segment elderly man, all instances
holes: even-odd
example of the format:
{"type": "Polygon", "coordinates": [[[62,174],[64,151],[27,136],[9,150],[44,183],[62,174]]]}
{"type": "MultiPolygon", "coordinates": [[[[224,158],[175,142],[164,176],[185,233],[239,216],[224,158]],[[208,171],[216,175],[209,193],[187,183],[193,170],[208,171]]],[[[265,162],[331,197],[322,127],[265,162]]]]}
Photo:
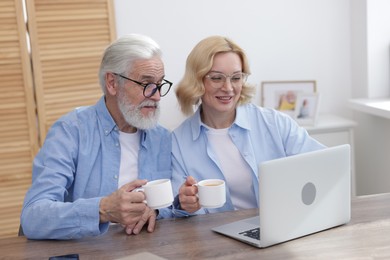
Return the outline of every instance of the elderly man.
{"type": "Polygon", "coordinates": [[[128,234],[138,234],[145,224],[149,233],[154,231],[156,219],[170,216],[170,208],[161,209],[157,213],[142,202],[146,199],[143,192],[131,192],[151,180],[171,177],[171,141],[169,132],[158,124],[160,98],[168,93],[172,84],[165,77],[161,51],[156,42],[146,36],[133,34],[120,38],[107,47],[103,55],[99,73],[100,84],[104,94],[94,106],[78,108],[59,119],[51,128],[41,149],[33,162],[32,185],[26,195],[21,216],[21,225],[25,236],[31,239],[75,239],[103,234],[107,231],[110,223],[120,223],[128,234]]]}

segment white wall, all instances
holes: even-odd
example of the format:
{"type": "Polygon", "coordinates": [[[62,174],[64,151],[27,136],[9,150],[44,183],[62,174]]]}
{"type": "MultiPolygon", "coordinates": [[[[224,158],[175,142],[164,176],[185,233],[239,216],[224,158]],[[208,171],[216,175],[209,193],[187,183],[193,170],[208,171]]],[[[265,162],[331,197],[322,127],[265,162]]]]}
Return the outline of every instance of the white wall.
{"type": "MultiPolygon", "coordinates": [[[[118,36],[129,33],[140,33],[148,35],[155,39],[160,45],[164,53],[164,59],[166,67],[166,78],[176,83],[181,79],[184,71],[186,57],[197,42],[210,35],[218,34],[230,37],[245,49],[249,58],[252,72],[248,81],[259,86],[253,103],[260,104],[260,82],[276,80],[317,80],[317,90],[322,94],[320,113],[333,113],[346,116],[351,116],[351,112],[346,108],[346,102],[350,97],[351,93],[350,56],[350,11],[349,0],[247,0],[243,1],[223,0],[201,0],[193,1],[171,0],[145,0],[139,1],[115,0],[115,8],[117,32],[118,36]]],[[[184,118],[179,110],[173,90],[162,101],[162,110],[161,123],[171,129],[177,126],[184,118]]]]}
{"type": "Polygon", "coordinates": [[[354,98],[363,98],[368,97],[368,72],[367,74],[368,68],[367,41],[367,19],[366,4],[366,0],[351,0],[351,68],[351,83],[352,87],[351,91],[351,96],[354,98]]]}
{"type": "MultiPolygon", "coordinates": [[[[389,98],[390,94],[390,7],[390,1],[386,0],[351,0],[351,21],[352,72],[352,98],[389,98]]],[[[390,192],[390,120],[355,111],[353,114],[353,118],[358,124],[355,130],[355,146],[356,178],[358,181],[356,187],[358,194],[368,194],[386,192],[390,192]]]]}
{"type": "MultiPolygon", "coordinates": [[[[230,37],[243,47],[249,56],[252,72],[249,81],[259,87],[253,103],[260,104],[260,82],[276,80],[316,80],[321,97],[320,113],[331,113],[352,118],[359,123],[355,130],[356,187],[358,195],[390,191],[390,120],[350,111],[347,107],[347,101],[351,98],[369,98],[390,96],[390,54],[390,0],[247,0],[243,1],[223,0],[198,0],[194,1],[172,0],[115,0],[116,23],[118,36],[129,33],[141,33],[151,36],[160,44],[164,52],[167,79],[177,83],[183,75],[186,57],[196,43],[207,36],[217,34],[230,37]]],[[[184,118],[178,108],[173,91],[162,99],[162,112],[161,123],[171,129],[177,126],[184,118]]]]}
{"type": "Polygon", "coordinates": [[[390,57],[389,53],[390,47],[390,0],[367,0],[367,30],[368,38],[367,36],[368,58],[368,87],[369,89],[367,97],[371,98],[384,97],[389,97],[390,93],[390,57]]]}

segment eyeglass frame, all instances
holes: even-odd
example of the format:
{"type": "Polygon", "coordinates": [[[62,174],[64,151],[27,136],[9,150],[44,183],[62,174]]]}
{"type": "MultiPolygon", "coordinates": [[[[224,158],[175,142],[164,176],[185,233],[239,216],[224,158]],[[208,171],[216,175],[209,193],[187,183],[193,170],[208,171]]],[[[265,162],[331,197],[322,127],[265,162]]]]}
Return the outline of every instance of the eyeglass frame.
{"type": "Polygon", "coordinates": [[[219,83],[212,82],[214,81],[211,79],[211,75],[209,73],[211,73],[219,74],[224,76],[225,78],[222,85],[215,88],[221,88],[226,82],[227,78],[230,78],[230,82],[232,86],[234,85],[231,80],[234,75],[241,74],[243,78],[242,84],[243,86],[247,79],[250,74],[249,73],[239,72],[234,73],[230,75],[227,75],[221,72],[211,71],[205,75],[205,79],[206,78],[210,79],[212,83],[217,84],[219,83]]]}
{"type": "Polygon", "coordinates": [[[164,81],[166,81],[159,85],[155,83],[142,83],[140,82],[124,76],[118,73],[113,72],[111,73],[122,78],[128,80],[137,84],[143,87],[143,93],[144,97],[149,98],[153,96],[157,91],[158,90],[160,97],[163,97],[168,94],[173,84],[173,83],[165,79],[161,79],[164,81]],[[145,94],[145,90],[151,85],[155,85],[151,93],[151,95],[147,96],[145,94]],[[166,84],[170,85],[167,91],[164,95],[161,95],[161,87],[166,84]]]}

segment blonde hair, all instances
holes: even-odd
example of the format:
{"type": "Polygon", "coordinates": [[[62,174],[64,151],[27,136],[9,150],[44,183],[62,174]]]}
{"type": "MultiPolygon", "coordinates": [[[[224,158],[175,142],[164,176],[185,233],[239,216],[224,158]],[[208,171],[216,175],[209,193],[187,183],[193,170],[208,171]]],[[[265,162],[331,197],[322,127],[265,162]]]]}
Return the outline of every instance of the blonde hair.
{"type": "MultiPolygon", "coordinates": [[[[207,73],[209,72],[213,65],[214,56],[219,53],[230,52],[236,53],[240,57],[242,65],[242,72],[245,73],[250,74],[249,63],[244,50],[231,40],[222,36],[211,36],[200,41],[193,49],[187,58],[185,73],[182,79],[179,83],[175,91],[182,111],[185,115],[190,115],[194,113],[194,106],[199,105],[201,101],[201,97],[204,95],[205,91],[203,80],[207,73]]],[[[237,104],[242,104],[249,103],[253,96],[254,92],[254,88],[247,83],[245,83],[242,88],[241,95],[237,104]]]]}

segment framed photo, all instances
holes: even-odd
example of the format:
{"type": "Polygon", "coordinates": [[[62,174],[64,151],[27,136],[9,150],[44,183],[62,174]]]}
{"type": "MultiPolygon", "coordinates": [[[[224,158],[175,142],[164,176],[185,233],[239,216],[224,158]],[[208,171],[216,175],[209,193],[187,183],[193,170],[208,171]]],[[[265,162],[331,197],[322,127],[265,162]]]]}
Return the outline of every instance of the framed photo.
{"type": "Polygon", "coordinates": [[[319,99],[319,94],[317,93],[312,93],[308,94],[304,93],[300,93],[297,97],[296,104],[294,112],[294,119],[301,125],[315,125],[318,113],[319,99]]]}
{"type": "Polygon", "coordinates": [[[273,108],[282,112],[289,114],[290,116],[294,116],[295,106],[298,95],[303,93],[306,94],[311,94],[316,93],[316,81],[271,81],[267,82],[262,82],[261,87],[262,96],[262,100],[261,105],[264,107],[268,107],[273,108]]]}

